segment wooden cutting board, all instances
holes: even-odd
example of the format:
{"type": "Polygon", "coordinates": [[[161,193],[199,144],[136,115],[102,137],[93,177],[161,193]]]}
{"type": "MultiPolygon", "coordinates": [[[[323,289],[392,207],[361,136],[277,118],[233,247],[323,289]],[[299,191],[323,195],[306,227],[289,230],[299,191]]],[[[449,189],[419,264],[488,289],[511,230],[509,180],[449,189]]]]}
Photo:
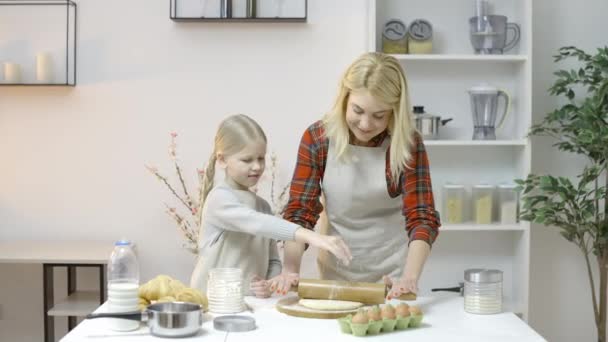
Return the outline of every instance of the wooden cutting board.
{"type": "Polygon", "coordinates": [[[300,298],[296,296],[292,296],[278,300],[276,307],[278,311],[291,316],[307,318],[330,319],[335,319],[343,317],[352,314],[354,315],[358,309],[350,310],[339,311],[317,310],[309,308],[303,306],[298,304],[300,298]]]}

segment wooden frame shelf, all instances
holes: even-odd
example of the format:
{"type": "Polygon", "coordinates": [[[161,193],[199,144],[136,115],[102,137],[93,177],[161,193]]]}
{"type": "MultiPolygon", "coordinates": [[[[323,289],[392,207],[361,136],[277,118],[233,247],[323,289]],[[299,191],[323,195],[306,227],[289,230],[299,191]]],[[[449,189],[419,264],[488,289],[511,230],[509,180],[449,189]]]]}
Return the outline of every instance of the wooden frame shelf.
{"type": "Polygon", "coordinates": [[[196,22],[217,23],[306,23],[308,15],[308,0],[298,0],[303,1],[304,9],[303,16],[273,16],[248,17],[242,16],[222,17],[212,16],[214,17],[206,16],[184,16],[178,14],[178,6],[179,0],[170,0],[170,19],[176,22],[187,22],[192,23],[196,22]]]}
{"type": "MultiPolygon", "coordinates": [[[[65,39],[64,43],[65,47],[65,75],[56,75],[64,79],[58,82],[44,83],[32,82],[27,80],[17,83],[8,83],[0,80],[0,86],[8,87],[23,86],[36,86],[40,87],[51,86],[55,87],[58,86],[76,86],[77,81],[77,4],[74,0],[0,0],[0,9],[5,6],[30,8],[35,7],[41,7],[58,8],[62,11],[61,7],[65,7],[65,39]]],[[[24,9],[24,17],[31,13],[24,9]]],[[[18,29],[12,36],[18,36],[18,29]]],[[[55,27],[62,27],[60,24],[55,27]]]]}

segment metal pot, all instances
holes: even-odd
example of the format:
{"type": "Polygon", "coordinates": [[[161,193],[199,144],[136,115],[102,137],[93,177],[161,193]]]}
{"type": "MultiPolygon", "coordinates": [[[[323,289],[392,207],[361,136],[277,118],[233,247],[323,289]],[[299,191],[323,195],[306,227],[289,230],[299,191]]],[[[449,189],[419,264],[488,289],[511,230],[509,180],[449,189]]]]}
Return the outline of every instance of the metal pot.
{"type": "Polygon", "coordinates": [[[415,123],[417,129],[424,139],[428,140],[432,140],[439,139],[439,135],[440,127],[453,120],[452,118],[442,120],[440,116],[430,114],[424,112],[424,106],[413,106],[413,112],[415,116],[415,123]]]}
{"type": "Polygon", "coordinates": [[[159,337],[184,337],[196,335],[199,331],[203,322],[201,306],[196,304],[181,302],[166,302],[149,305],[145,311],[135,311],[120,313],[106,313],[90,314],[86,316],[87,319],[100,318],[119,318],[140,321],[147,324],[152,335],[159,337]]]}

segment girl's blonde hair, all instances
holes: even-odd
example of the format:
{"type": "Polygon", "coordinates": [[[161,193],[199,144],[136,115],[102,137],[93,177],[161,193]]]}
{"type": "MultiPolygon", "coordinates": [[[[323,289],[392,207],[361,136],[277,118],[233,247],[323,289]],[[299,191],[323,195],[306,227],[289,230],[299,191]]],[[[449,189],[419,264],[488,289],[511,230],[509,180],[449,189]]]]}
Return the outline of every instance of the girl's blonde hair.
{"type": "Polygon", "coordinates": [[[203,184],[201,188],[199,214],[202,212],[202,208],[205,200],[210,191],[213,187],[213,182],[215,175],[215,168],[217,160],[217,154],[221,152],[225,157],[239,152],[248,144],[256,140],[260,140],[267,142],[266,136],[259,124],[249,117],[242,114],[237,114],[224,119],[219,126],[214,141],[214,147],[208,162],[203,178],[203,184]]]}
{"type": "Polygon", "coordinates": [[[412,122],[412,117],[409,110],[410,106],[408,87],[404,72],[400,64],[395,58],[385,54],[373,52],[364,54],[352,63],[345,72],[340,83],[338,95],[332,110],[324,116],[323,121],[327,137],[331,139],[335,145],[338,159],[342,159],[348,155],[350,133],[346,121],[347,102],[350,94],[354,91],[366,90],[377,100],[392,106],[392,113],[389,119],[388,130],[390,137],[390,167],[393,181],[398,181],[399,175],[403,172],[411,158],[411,148],[413,144],[415,128],[412,122]]]}

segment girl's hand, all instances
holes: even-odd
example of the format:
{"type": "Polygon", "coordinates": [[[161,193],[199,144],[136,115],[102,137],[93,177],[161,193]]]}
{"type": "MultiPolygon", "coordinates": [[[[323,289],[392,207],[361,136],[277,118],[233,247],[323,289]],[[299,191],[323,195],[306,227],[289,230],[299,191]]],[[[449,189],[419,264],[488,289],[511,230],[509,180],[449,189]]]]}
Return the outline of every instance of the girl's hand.
{"type": "Polygon", "coordinates": [[[337,236],[318,235],[311,241],[311,245],[315,246],[321,249],[328,251],[334,255],[345,265],[349,265],[352,259],[352,255],[349,248],[345,242],[341,237],[337,236]]]}
{"type": "Polygon", "coordinates": [[[301,227],[296,230],[295,239],[296,242],[307,243],[313,246],[331,253],[337,257],[344,265],[348,265],[352,259],[352,255],[349,248],[341,237],[337,236],[331,236],[323,235],[308,229],[301,227]]]}
{"type": "Polygon", "coordinates": [[[271,296],[270,285],[269,281],[260,277],[256,275],[251,279],[250,285],[250,289],[251,291],[256,297],[261,298],[267,298],[271,296]]]}
{"type": "Polygon", "coordinates": [[[384,283],[390,288],[387,298],[389,300],[393,298],[397,298],[403,294],[410,293],[416,294],[418,292],[417,279],[406,274],[394,282],[389,276],[383,276],[384,283]]]}
{"type": "Polygon", "coordinates": [[[268,280],[269,284],[269,288],[271,292],[275,292],[280,295],[284,295],[290,290],[292,286],[296,286],[299,281],[299,273],[282,273],[268,280]]]}

